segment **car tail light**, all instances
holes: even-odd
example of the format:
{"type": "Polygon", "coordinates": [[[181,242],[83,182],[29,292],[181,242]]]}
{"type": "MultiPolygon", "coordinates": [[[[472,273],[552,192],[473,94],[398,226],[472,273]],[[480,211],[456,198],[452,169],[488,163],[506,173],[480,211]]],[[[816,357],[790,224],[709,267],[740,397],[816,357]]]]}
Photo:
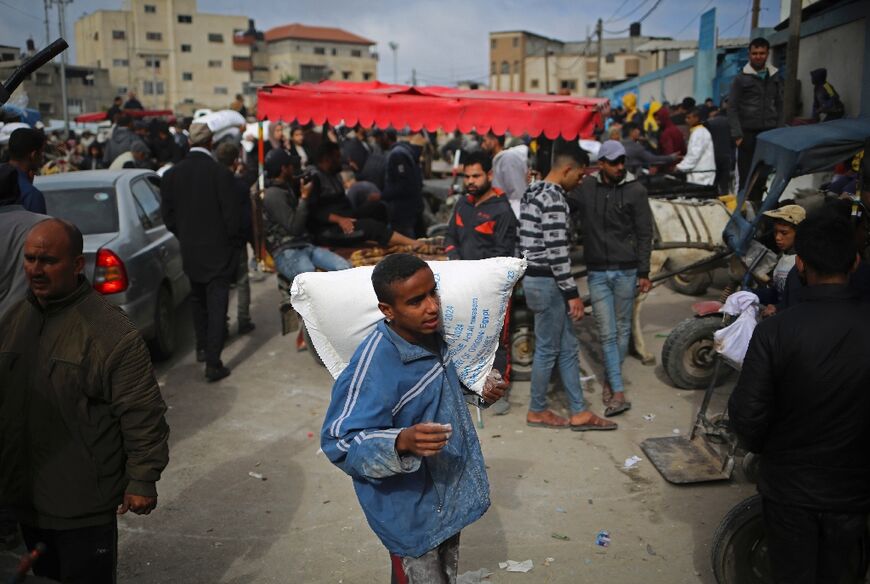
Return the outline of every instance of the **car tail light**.
{"type": "Polygon", "coordinates": [[[93,285],[96,290],[102,294],[111,294],[125,291],[129,287],[129,282],[124,264],[121,260],[115,253],[108,249],[103,248],[98,251],[95,268],[93,285]]]}

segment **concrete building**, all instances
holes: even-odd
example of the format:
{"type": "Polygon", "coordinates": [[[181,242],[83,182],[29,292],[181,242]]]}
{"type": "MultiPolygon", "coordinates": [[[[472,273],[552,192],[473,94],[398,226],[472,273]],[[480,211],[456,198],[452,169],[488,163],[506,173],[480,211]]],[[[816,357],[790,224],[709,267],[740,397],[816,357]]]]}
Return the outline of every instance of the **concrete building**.
{"type": "Polygon", "coordinates": [[[226,108],[237,93],[243,93],[251,81],[253,66],[251,43],[244,40],[245,33],[251,27],[247,17],[202,13],[197,11],[196,0],[126,0],[122,10],[100,10],[82,17],[75,22],[76,54],[78,64],[108,69],[111,82],[117,94],[135,91],[145,108],[170,109],[189,114],[198,107],[226,108]]]}
{"type": "MultiPolygon", "coordinates": [[[[91,67],[67,65],[66,70],[68,111],[71,118],[82,113],[104,110],[111,105],[115,92],[107,70],[91,67]]],[[[49,63],[24,80],[13,94],[13,101],[19,96],[27,96],[27,107],[38,110],[44,121],[51,118],[60,119],[63,115],[63,110],[60,79],[60,65],[56,63],[49,63]]],[[[20,64],[20,60],[0,60],[0,79],[7,79],[20,64]]],[[[6,48],[0,47],[0,54],[6,48]]]]}
{"type": "Polygon", "coordinates": [[[338,28],[310,26],[294,23],[266,30],[263,41],[257,41],[255,54],[262,53],[268,55],[268,83],[296,82],[316,82],[326,79],[352,81],[374,81],[377,77],[378,54],[374,51],[376,42],[338,28]]]}

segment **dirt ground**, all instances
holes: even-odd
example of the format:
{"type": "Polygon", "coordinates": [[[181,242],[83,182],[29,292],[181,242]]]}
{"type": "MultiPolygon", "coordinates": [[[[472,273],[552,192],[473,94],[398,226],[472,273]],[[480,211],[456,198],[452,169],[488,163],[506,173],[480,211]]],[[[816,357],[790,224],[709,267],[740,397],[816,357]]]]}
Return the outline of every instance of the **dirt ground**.
{"type": "MultiPolygon", "coordinates": [[[[124,516],[121,520],[119,581],[127,583],[389,583],[388,555],[368,527],[354,495],[350,480],[319,453],[318,435],[330,394],[332,378],[305,353],[296,353],[291,337],[280,336],[274,278],[253,284],[253,315],[258,328],[249,336],[232,338],[224,357],[234,373],[218,384],[204,384],[201,366],[195,363],[188,323],[179,323],[186,342],[176,360],[158,366],[171,428],[171,462],[159,484],[159,508],[149,517],[124,516]]],[[[584,434],[526,427],[524,417],[529,395],[529,383],[515,382],[510,413],[499,417],[484,412],[480,437],[492,487],[492,506],[484,518],[462,532],[460,572],[488,569],[493,583],[574,583],[578,582],[713,583],[710,556],[711,537],[722,516],[735,504],[755,491],[753,486],[735,481],[679,487],[665,483],[638,446],[645,438],[688,432],[703,393],[671,388],[660,365],[646,366],[631,357],[624,366],[633,409],[619,418],[618,432],[584,434]],[[497,565],[507,560],[532,560],[534,567],[529,573],[507,573],[497,565]],[[609,530],[612,543],[606,548],[594,545],[598,530],[609,530]],[[643,459],[633,470],[622,469],[625,459],[637,454],[643,459]]],[[[665,334],[690,313],[691,299],[659,286],[651,294],[644,309],[643,331],[650,350],[659,357],[665,334]]],[[[602,375],[592,319],[589,315],[579,326],[583,364],[588,374],[602,375]]],[[[600,413],[600,386],[595,381],[587,385],[587,399],[600,413]]],[[[713,410],[722,408],[731,381],[714,400],[713,410]]],[[[563,409],[566,402],[560,392],[552,392],[552,404],[563,409]]]]}

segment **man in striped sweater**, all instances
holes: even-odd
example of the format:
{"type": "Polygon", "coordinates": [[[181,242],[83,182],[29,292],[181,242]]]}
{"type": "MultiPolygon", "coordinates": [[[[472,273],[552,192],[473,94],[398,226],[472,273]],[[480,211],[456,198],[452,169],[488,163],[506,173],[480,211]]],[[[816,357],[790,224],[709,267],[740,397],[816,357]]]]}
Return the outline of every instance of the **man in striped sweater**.
{"type": "Polygon", "coordinates": [[[536,341],[531,382],[531,401],[527,417],[528,426],[552,428],[570,427],[573,431],[615,430],[617,425],[596,415],[587,409],[580,380],[579,345],[572,323],[583,318],[584,308],[571,269],[568,248],[568,209],[566,194],[578,185],[589,162],[588,157],[579,147],[573,146],[556,153],[550,171],[543,181],[532,184],[524,194],[521,202],[520,247],[529,263],[523,284],[527,305],[534,312],[536,341]],[[569,399],[571,414],[570,420],[556,414],[548,409],[546,395],[553,368],[556,364],[569,399]]]}

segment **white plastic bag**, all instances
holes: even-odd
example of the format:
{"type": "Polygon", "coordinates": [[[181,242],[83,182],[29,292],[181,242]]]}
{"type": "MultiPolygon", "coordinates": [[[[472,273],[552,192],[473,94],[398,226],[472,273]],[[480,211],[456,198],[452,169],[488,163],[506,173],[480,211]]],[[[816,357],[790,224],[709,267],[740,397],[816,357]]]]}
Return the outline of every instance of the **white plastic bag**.
{"type": "Polygon", "coordinates": [[[738,366],[742,366],[751,339],[757,323],[759,300],[754,293],[744,291],[735,293],[728,297],[725,304],[719,311],[731,315],[739,315],[737,319],[730,325],[714,332],[714,349],[725,358],[738,366]]]}
{"type": "MultiPolygon", "coordinates": [[[[428,263],[434,274],[441,302],[442,331],[449,350],[450,361],[463,384],[478,393],[482,392],[485,379],[492,367],[508,304],[513,288],[526,269],[525,259],[502,257],[475,261],[434,261],[428,263]]],[[[302,316],[314,347],[326,367],[335,378],[344,370],[361,342],[383,318],[371,282],[372,266],[333,272],[315,272],[300,274],[294,280],[291,291],[291,302],[295,310],[302,316]]]]}

